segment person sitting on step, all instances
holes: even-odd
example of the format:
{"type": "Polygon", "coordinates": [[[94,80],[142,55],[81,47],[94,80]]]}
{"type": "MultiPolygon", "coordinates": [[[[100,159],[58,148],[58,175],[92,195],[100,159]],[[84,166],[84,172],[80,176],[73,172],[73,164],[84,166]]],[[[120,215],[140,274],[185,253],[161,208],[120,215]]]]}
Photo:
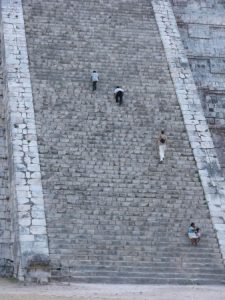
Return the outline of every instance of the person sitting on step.
{"type": "Polygon", "coordinates": [[[201,233],[200,229],[201,228],[197,227],[195,232],[198,238],[198,242],[197,240],[198,243],[200,241],[201,233]]]}
{"type": "MultiPolygon", "coordinates": [[[[197,227],[196,229],[195,223],[191,223],[190,227],[188,229],[188,236],[191,241],[191,244],[197,246],[197,244],[200,238],[200,235],[199,237],[196,231],[197,227]]],[[[198,231],[200,234],[200,231],[198,227],[198,231]]]]}

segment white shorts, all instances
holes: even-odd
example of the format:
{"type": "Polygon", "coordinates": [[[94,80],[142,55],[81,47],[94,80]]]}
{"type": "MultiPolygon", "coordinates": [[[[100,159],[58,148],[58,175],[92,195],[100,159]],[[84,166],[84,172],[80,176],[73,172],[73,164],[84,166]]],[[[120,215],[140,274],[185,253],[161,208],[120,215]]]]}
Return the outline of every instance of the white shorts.
{"type": "Polygon", "coordinates": [[[194,233],[188,233],[189,240],[190,239],[196,239],[199,237],[194,233]]]}

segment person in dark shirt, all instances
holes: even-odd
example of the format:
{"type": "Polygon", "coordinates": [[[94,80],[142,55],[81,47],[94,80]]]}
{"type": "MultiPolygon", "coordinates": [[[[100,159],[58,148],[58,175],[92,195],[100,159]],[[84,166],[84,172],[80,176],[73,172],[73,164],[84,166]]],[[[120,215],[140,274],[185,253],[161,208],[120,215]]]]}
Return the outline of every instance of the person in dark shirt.
{"type": "Polygon", "coordinates": [[[121,87],[117,86],[115,90],[114,91],[115,98],[117,103],[119,103],[120,106],[122,104],[124,91],[121,87]]]}

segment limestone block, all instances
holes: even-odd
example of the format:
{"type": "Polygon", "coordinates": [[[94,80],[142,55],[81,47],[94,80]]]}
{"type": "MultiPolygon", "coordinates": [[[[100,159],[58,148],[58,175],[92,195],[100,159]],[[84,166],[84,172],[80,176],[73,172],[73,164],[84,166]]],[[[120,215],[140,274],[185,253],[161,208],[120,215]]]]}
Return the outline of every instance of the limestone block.
{"type": "Polygon", "coordinates": [[[214,73],[225,74],[225,61],[221,58],[211,58],[210,61],[210,67],[211,73],[214,73]]]}
{"type": "Polygon", "coordinates": [[[209,25],[193,24],[189,24],[188,27],[188,32],[190,37],[197,38],[209,39],[210,38],[210,34],[209,25]]]}
{"type": "Polygon", "coordinates": [[[23,242],[33,242],[34,240],[34,235],[31,234],[27,235],[28,234],[25,235],[21,234],[20,237],[20,241],[23,242]]]}

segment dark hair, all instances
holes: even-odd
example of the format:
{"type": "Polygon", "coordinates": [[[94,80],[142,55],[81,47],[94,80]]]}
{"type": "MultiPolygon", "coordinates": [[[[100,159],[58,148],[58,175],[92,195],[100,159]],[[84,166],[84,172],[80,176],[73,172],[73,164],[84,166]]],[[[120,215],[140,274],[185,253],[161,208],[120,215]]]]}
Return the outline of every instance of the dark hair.
{"type": "Polygon", "coordinates": [[[161,134],[164,134],[164,130],[161,130],[161,134]]]}
{"type": "Polygon", "coordinates": [[[115,88],[120,88],[120,86],[118,86],[115,88]]]}
{"type": "Polygon", "coordinates": [[[191,223],[191,226],[194,227],[195,225],[195,223],[191,223]]]}
{"type": "Polygon", "coordinates": [[[92,71],[95,73],[96,73],[96,71],[92,71]]]}

